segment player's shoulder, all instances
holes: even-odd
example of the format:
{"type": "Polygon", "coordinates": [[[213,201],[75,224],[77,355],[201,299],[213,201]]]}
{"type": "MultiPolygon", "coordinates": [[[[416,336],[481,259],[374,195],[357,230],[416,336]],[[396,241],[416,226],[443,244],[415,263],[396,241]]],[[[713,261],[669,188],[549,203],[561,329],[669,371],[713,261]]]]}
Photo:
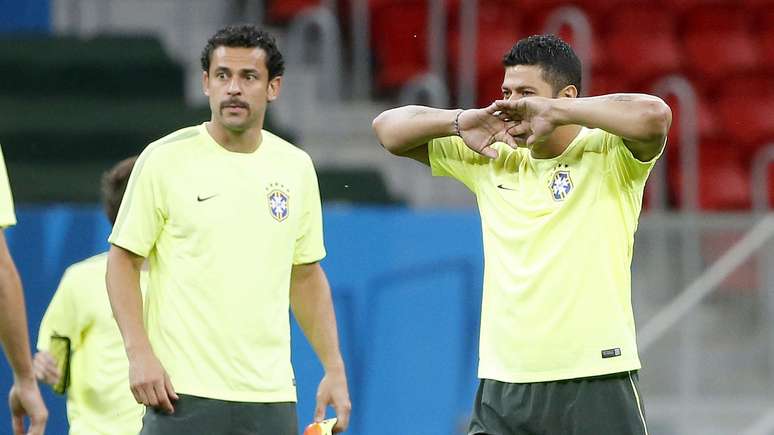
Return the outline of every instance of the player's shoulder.
{"type": "Polygon", "coordinates": [[[190,147],[191,143],[195,142],[200,140],[203,133],[201,126],[190,126],[173,132],[148,144],[139,157],[142,159],[157,159],[169,157],[179,156],[180,148],[190,147]]]}
{"type": "Polygon", "coordinates": [[[583,128],[579,133],[575,140],[577,142],[577,146],[585,152],[607,153],[611,148],[612,143],[623,140],[620,137],[601,129],[595,128],[583,128]]]}
{"type": "Polygon", "coordinates": [[[289,159],[288,163],[307,165],[312,163],[312,160],[308,153],[286,140],[267,130],[262,130],[263,140],[272,148],[273,152],[283,155],[284,158],[289,159]]]}
{"type": "Polygon", "coordinates": [[[69,266],[65,271],[64,277],[71,279],[79,279],[85,277],[92,277],[98,274],[101,279],[104,278],[107,262],[107,252],[101,253],[77,262],[69,266]]]}

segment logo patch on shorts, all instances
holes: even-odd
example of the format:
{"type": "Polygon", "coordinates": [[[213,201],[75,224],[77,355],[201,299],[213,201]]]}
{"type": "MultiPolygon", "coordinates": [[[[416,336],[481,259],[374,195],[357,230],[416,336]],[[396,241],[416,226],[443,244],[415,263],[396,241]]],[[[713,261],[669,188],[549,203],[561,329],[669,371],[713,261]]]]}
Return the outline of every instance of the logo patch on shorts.
{"type": "Polygon", "coordinates": [[[285,187],[278,183],[272,183],[267,189],[268,192],[267,197],[269,210],[272,217],[279,222],[285,221],[289,214],[289,193],[285,187]]]}
{"type": "Polygon", "coordinates": [[[609,358],[621,356],[621,352],[620,348],[614,348],[612,349],[602,350],[601,353],[602,358],[609,358]]]}

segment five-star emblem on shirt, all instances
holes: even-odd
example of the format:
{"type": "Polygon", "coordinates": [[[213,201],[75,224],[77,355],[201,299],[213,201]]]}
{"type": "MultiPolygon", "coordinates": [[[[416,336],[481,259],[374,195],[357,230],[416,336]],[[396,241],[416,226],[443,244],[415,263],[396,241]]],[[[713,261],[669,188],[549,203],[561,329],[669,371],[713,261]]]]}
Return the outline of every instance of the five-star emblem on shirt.
{"type": "Polygon", "coordinates": [[[555,173],[548,186],[551,191],[552,196],[555,201],[562,201],[566,198],[573,188],[573,183],[571,179],[569,171],[564,170],[560,170],[555,173]]]}
{"type": "Polygon", "coordinates": [[[269,211],[272,217],[279,222],[285,221],[289,214],[289,190],[279,183],[271,183],[266,190],[268,191],[267,198],[269,211]]]}

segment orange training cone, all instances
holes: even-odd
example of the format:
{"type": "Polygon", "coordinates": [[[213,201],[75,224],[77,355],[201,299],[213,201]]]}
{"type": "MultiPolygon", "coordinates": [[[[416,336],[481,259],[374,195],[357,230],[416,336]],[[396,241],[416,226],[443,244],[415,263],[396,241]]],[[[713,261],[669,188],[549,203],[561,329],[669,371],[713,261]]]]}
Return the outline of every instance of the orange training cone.
{"type": "Polygon", "coordinates": [[[303,435],[332,435],[332,431],[337,421],[337,418],[333,418],[314,423],[313,423],[306,427],[303,435]]]}

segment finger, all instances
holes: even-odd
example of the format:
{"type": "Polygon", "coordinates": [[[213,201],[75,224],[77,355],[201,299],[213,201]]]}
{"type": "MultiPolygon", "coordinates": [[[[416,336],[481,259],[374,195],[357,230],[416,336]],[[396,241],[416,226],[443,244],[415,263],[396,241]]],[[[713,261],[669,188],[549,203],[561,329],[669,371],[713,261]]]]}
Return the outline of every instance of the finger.
{"type": "Polygon", "coordinates": [[[38,414],[30,417],[30,425],[29,429],[27,433],[29,435],[43,435],[44,433],[46,422],[48,417],[47,413],[41,413],[43,414],[38,414]]]}
{"type": "Polygon", "coordinates": [[[518,124],[516,124],[508,128],[507,131],[511,136],[519,136],[529,132],[530,131],[530,127],[529,123],[523,121],[518,124]]]}
{"type": "Polygon", "coordinates": [[[164,383],[167,394],[168,395],[170,399],[175,401],[179,399],[178,395],[176,393],[169,377],[168,374],[165,373],[164,379],[164,383]]]}
{"type": "Polygon", "coordinates": [[[154,385],[154,394],[156,395],[158,402],[158,408],[159,408],[169,414],[171,414],[174,412],[174,408],[167,393],[164,380],[155,384],[154,385]]]}
{"type": "Polygon", "coordinates": [[[146,398],[147,398],[148,402],[147,404],[157,409],[159,405],[159,399],[156,394],[153,384],[148,384],[143,386],[143,390],[146,398]]]}
{"type": "Polygon", "coordinates": [[[494,102],[484,109],[489,114],[497,116],[499,114],[495,113],[498,112],[500,110],[496,104],[496,102],[494,102]]]}
{"type": "Polygon", "coordinates": [[[509,134],[505,133],[507,134],[502,135],[502,141],[512,148],[515,149],[519,146],[514,137],[509,134]]]}
{"type": "Polygon", "coordinates": [[[493,113],[493,116],[496,116],[500,121],[507,122],[511,122],[511,115],[506,112],[498,110],[493,113]]]}
{"type": "Polygon", "coordinates": [[[333,430],[334,433],[344,432],[348,427],[350,417],[351,413],[351,404],[348,400],[345,404],[335,407],[336,411],[337,422],[333,430]]]}
{"type": "Polygon", "coordinates": [[[33,360],[33,372],[37,380],[41,381],[45,379],[45,369],[42,365],[40,361],[37,358],[33,360]]]}
{"type": "Polygon", "coordinates": [[[51,377],[56,381],[57,381],[60,379],[61,375],[61,373],[58,367],[53,367],[53,368],[50,372],[51,377]]]}
{"type": "Polygon", "coordinates": [[[41,353],[40,353],[42,360],[47,363],[50,364],[56,365],[57,361],[52,355],[48,353],[43,352],[41,353]]]}
{"type": "Polygon", "coordinates": [[[479,152],[480,154],[490,158],[495,159],[498,157],[498,153],[495,149],[488,145],[486,147],[482,148],[479,152]]]}
{"type": "Polygon", "coordinates": [[[517,106],[516,107],[517,100],[496,100],[493,104],[496,108],[496,110],[505,111],[514,110],[517,106]]]}
{"type": "Polygon", "coordinates": [[[149,405],[149,401],[142,387],[138,386],[136,386],[131,388],[134,396],[137,403],[142,404],[147,406],[149,405]]]}
{"type": "Polygon", "coordinates": [[[314,414],[314,422],[318,422],[322,421],[325,417],[325,413],[327,404],[319,394],[316,401],[316,406],[314,414]]]}

